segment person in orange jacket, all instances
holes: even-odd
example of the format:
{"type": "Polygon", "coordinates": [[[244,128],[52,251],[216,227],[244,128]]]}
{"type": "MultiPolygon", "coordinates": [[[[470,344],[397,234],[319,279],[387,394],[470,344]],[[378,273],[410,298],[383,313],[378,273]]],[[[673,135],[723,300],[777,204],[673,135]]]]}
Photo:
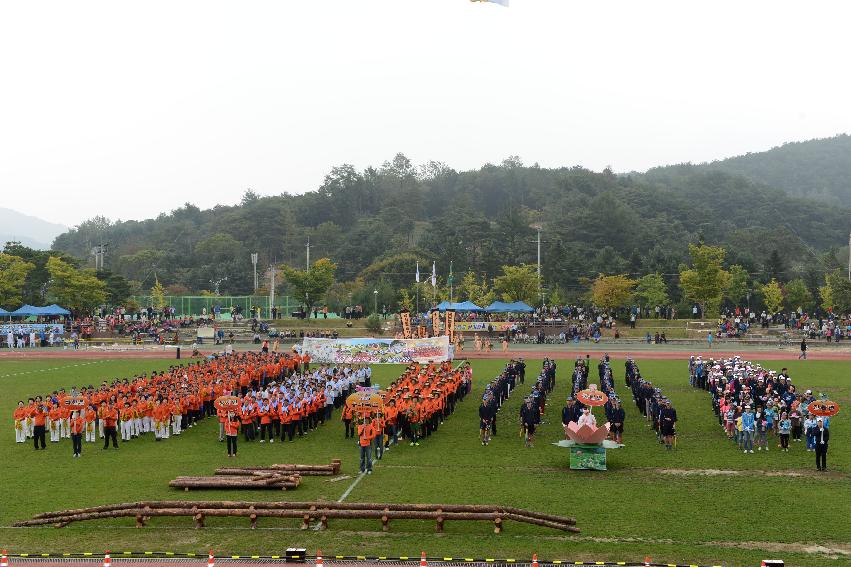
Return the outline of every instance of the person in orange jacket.
{"type": "Polygon", "coordinates": [[[269,401],[261,398],[257,408],[257,416],[260,422],[260,443],[264,443],[267,435],[270,443],[274,443],[271,426],[271,409],[269,401]]]}
{"type": "Polygon", "coordinates": [[[86,426],[85,420],[81,415],[80,411],[76,410],[71,413],[69,421],[70,434],[73,448],[73,457],[78,458],[81,454],[83,433],[86,426]]]}
{"type": "Polygon", "coordinates": [[[85,442],[95,442],[97,434],[95,424],[97,416],[97,412],[95,411],[94,406],[90,406],[84,410],[85,428],[85,442]]]}
{"type": "Polygon", "coordinates": [[[253,441],[255,438],[255,429],[254,420],[256,416],[256,407],[250,399],[245,399],[240,412],[240,418],[246,441],[253,441]]]}
{"type": "Polygon", "coordinates": [[[120,419],[121,441],[124,442],[131,440],[132,436],[133,421],[135,416],[135,410],[133,410],[129,402],[125,402],[124,405],[119,414],[120,419]]]}
{"type": "Polygon", "coordinates": [[[24,404],[23,400],[19,400],[17,408],[14,410],[13,417],[16,443],[26,443],[26,434],[25,430],[26,420],[28,416],[28,411],[24,404]]]}
{"type": "Polygon", "coordinates": [[[104,450],[108,449],[110,440],[112,439],[113,447],[118,450],[117,425],[119,416],[115,407],[106,405],[106,402],[101,402],[101,408],[100,415],[104,425],[104,450]]]}
{"type": "Polygon", "coordinates": [[[42,450],[46,449],[45,437],[46,429],[46,424],[48,417],[48,408],[42,401],[41,397],[37,396],[35,400],[35,405],[31,413],[34,425],[34,430],[33,437],[35,450],[39,450],[39,445],[42,450]]]}
{"type": "Polygon", "coordinates": [[[52,405],[48,413],[48,417],[50,421],[50,440],[53,444],[60,441],[61,413],[61,409],[56,405],[52,405]]]}
{"type": "Polygon", "coordinates": [[[364,416],[362,422],[358,427],[358,436],[360,451],[360,473],[372,474],[372,442],[375,434],[375,430],[368,416],[364,416]]]}
{"type": "Polygon", "coordinates": [[[223,427],[227,441],[227,449],[229,457],[236,457],[237,451],[237,445],[240,422],[240,417],[233,411],[228,411],[224,417],[223,427]]]}

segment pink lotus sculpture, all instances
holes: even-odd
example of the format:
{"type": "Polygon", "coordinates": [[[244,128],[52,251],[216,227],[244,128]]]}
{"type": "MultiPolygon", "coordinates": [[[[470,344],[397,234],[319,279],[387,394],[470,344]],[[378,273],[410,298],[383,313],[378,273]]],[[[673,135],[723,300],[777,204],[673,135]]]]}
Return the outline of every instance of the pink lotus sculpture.
{"type": "Polygon", "coordinates": [[[565,428],[565,432],[569,439],[578,444],[600,444],[609,436],[610,425],[607,421],[602,428],[585,424],[580,426],[575,422],[569,422],[565,428]]]}

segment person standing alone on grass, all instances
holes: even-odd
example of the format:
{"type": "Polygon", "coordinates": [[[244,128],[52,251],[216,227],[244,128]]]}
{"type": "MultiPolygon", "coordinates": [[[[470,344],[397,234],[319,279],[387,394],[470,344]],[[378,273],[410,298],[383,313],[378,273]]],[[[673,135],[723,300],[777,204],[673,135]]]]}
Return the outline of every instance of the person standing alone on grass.
{"type": "Polygon", "coordinates": [[[81,415],[80,411],[75,411],[71,413],[70,422],[70,433],[73,449],[73,457],[80,457],[81,453],[83,433],[86,426],[85,420],[81,415]]]}
{"type": "Polygon", "coordinates": [[[823,418],[819,417],[817,420],[817,425],[814,429],[815,450],[816,458],[817,470],[822,471],[826,471],[826,457],[828,449],[829,435],[829,430],[824,425],[823,418]]]}
{"type": "Polygon", "coordinates": [[[224,432],[227,440],[227,445],[228,457],[236,457],[237,453],[237,449],[238,435],[240,423],[240,419],[234,411],[228,411],[223,423],[224,432]]]}
{"type": "Polygon", "coordinates": [[[807,346],[806,337],[804,337],[801,342],[800,346],[800,350],[801,352],[798,359],[802,359],[806,360],[807,358],[807,346]]]}

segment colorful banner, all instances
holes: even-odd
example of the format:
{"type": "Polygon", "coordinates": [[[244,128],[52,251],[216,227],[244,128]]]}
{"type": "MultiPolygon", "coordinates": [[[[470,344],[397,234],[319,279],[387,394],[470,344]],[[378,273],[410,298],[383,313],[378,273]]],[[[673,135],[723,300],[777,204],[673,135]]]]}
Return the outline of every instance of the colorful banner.
{"type": "Polygon", "coordinates": [[[442,362],[450,359],[449,344],[448,338],[444,336],[418,339],[393,339],[371,338],[336,339],[304,338],[302,345],[302,354],[309,354],[313,362],[321,363],[346,364],[356,363],[369,364],[381,364],[386,363],[409,364],[413,362],[424,363],[431,361],[442,362]]]}
{"type": "Polygon", "coordinates": [[[447,335],[449,336],[449,340],[450,344],[454,344],[455,334],[455,312],[447,310],[446,313],[446,320],[445,329],[447,329],[447,335]]]}
{"type": "Polygon", "coordinates": [[[356,414],[371,414],[378,411],[383,411],[383,400],[379,394],[373,390],[363,390],[351,394],[346,400],[346,406],[356,414]]]}
{"type": "Polygon", "coordinates": [[[10,331],[14,334],[22,330],[28,334],[31,330],[37,333],[43,330],[47,335],[52,331],[57,334],[64,334],[65,329],[63,324],[36,324],[16,323],[14,324],[6,324],[0,325],[0,334],[2,334],[4,338],[10,331]]]}
{"type": "Polygon", "coordinates": [[[411,319],[409,311],[404,311],[400,313],[401,324],[402,323],[403,336],[405,339],[409,339],[412,337],[411,330],[411,319]]]}
{"type": "Polygon", "coordinates": [[[504,332],[510,330],[516,324],[511,322],[474,321],[457,321],[454,325],[454,332],[504,332]]]}
{"type": "Polygon", "coordinates": [[[434,310],[431,314],[432,322],[432,336],[440,336],[440,314],[438,310],[434,310]]]}

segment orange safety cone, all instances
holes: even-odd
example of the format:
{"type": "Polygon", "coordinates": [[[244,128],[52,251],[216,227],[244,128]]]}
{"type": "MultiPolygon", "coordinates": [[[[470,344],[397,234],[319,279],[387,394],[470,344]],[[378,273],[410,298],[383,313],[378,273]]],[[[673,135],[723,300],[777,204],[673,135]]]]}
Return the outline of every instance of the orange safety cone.
{"type": "Polygon", "coordinates": [[[209,552],[207,566],[210,567],[214,567],[215,564],[213,552],[211,549],[209,552]]]}
{"type": "Polygon", "coordinates": [[[536,552],[533,556],[531,566],[534,567],[538,567],[538,560],[536,552]]]}
{"type": "Polygon", "coordinates": [[[422,551],[419,566],[422,567],[428,567],[428,564],[426,558],[426,553],[422,551]]]}
{"type": "Polygon", "coordinates": [[[315,562],[316,567],[323,567],[324,565],[323,560],[321,554],[321,550],[317,550],[316,563],[315,562]]]}
{"type": "Polygon", "coordinates": [[[8,567],[7,551],[4,548],[1,555],[0,553],[0,567],[8,567]]]}
{"type": "Polygon", "coordinates": [[[644,560],[644,567],[651,567],[651,557],[647,556],[646,556],[644,560]]]}
{"type": "Polygon", "coordinates": [[[103,563],[103,567],[111,567],[111,561],[109,551],[107,550],[104,555],[103,563]]]}

